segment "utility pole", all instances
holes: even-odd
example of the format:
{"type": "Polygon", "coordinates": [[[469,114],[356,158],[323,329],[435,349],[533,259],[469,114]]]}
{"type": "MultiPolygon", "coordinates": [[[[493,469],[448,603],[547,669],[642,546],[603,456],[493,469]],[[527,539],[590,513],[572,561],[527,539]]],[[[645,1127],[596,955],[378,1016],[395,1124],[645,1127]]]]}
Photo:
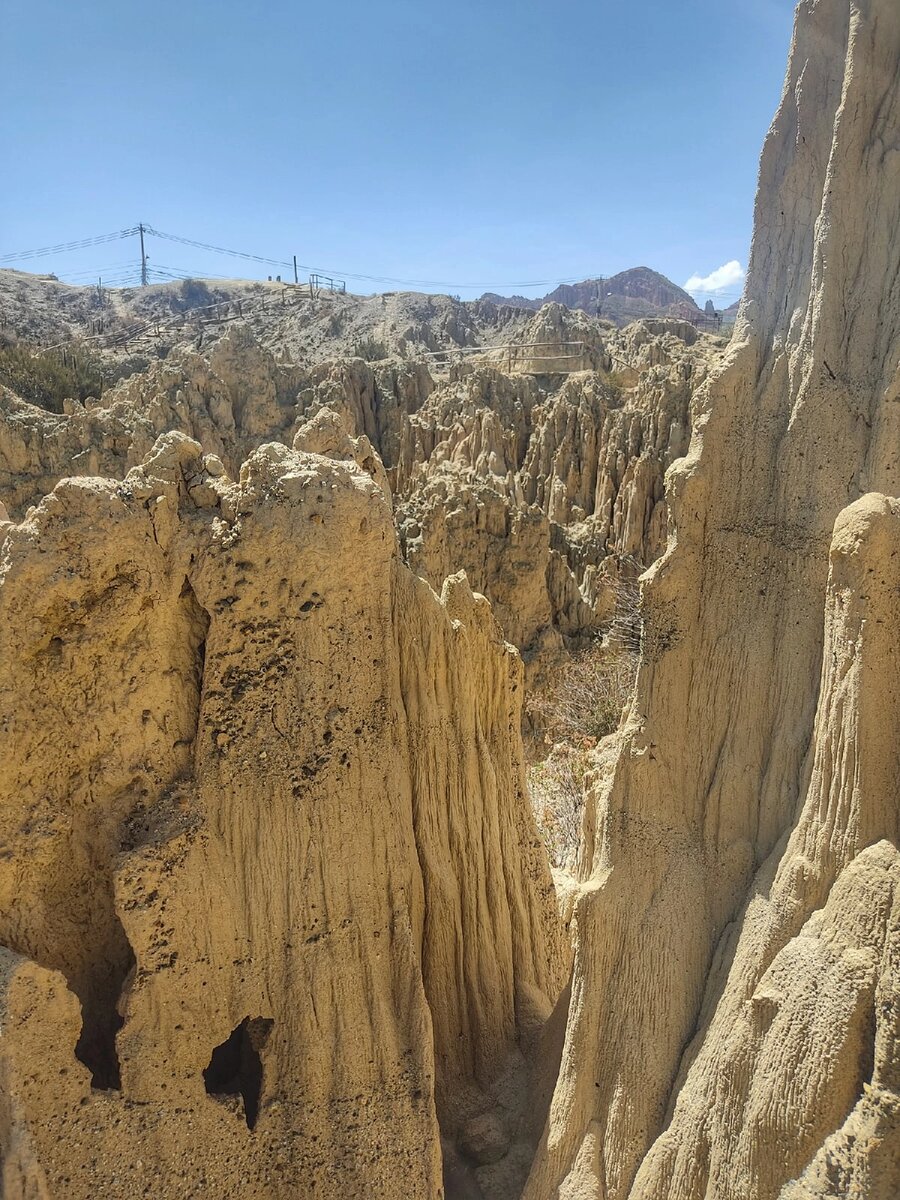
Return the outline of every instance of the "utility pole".
{"type": "Polygon", "coordinates": [[[146,287],[148,283],[147,264],[144,243],[144,226],[140,222],[139,229],[141,252],[141,285],[146,287]]]}
{"type": "Polygon", "coordinates": [[[293,266],[294,272],[295,284],[298,284],[298,274],[297,259],[295,254],[293,257],[293,266]]]}

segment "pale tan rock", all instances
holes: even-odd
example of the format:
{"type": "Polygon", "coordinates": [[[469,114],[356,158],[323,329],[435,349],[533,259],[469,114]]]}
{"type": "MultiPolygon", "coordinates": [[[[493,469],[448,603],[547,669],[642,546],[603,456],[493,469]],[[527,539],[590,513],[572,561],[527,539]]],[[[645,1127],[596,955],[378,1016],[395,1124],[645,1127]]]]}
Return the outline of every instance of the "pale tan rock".
{"type": "Polygon", "coordinates": [[[447,302],[378,297],[364,310],[341,300],[310,330],[287,315],[278,332],[346,357],[294,367],[267,353],[261,327],[176,353],[96,402],[52,418],[5,398],[0,484],[16,516],[0,552],[0,840],[1,1131],[5,1195],[16,1196],[432,1196],[540,1200],[892,1200],[900,1191],[900,865],[898,639],[900,620],[900,323],[895,284],[900,275],[900,12],[892,0],[803,0],[782,105],[763,153],[752,267],[733,346],[705,383],[710,352],[679,322],[643,322],[618,333],[557,307],[504,319],[447,302]],[[549,877],[525,801],[519,726],[524,670],[477,589],[491,593],[506,629],[537,664],[608,619],[618,573],[657,560],[644,581],[640,676],[625,727],[596,750],[577,877],[559,899],[576,941],[571,984],[549,877]],[[419,363],[373,360],[401,348],[499,344],[508,336],[549,342],[550,355],[459,365],[438,380],[419,363]],[[588,362],[564,383],[546,376],[579,331],[588,362]]]}
{"type": "MultiPolygon", "coordinates": [[[[655,334],[644,324],[620,332],[556,305],[532,318],[553,328],[521,327],[518,337],[586,338],[596,370],[537,381],[510,360],[509,373],[494,366],[462,364],[437,383],[423,363],[388,361],[373,366],[357,357],[293,367],[265,349],[246,324],[228,324],[222,337],[175,347],[165,359],[126,379],[90,406],[70,405],[63,415],[48,414],[5,393],[0,408],[0,491],[18,516],[67,475],[121,477],[148,453],[159,435],[174,429],[202,443],[213,480],[227,468],[234,476],[249,453],[266,439],[292,444],[298,436],[311,448],[364,462],[394,494],[404,553],[412,567],[438,589],[445,575],[461,568],[496,605],[505,634],[524,652],[534,678],[558,660],[565,639],[591,638],[610,616],[616,570],[601,565],[624,557],[644,566],[664,550],[667,532],[662,480],[665,468],[688,444],[691,391],[705,370],[709,347],[691,347],[676,322],[662,323],[655,334]],[[325,431],[336,414],[350,439],[368,439],[364,455],[325,431]]],[[[215,505],[215,489],[198,478],[195,502],[215,505]]],[[[440,305],[431,316],[442,329],[440,305]]]]}
{"type": "Polygon", "coordinates": [[[589,639],[612,618],[621,566],[633,575],[664,551],[668,531],[663,479],[666,467],[687,449],[692,388],[705,372],[707,360],[667,333],[674,367],[635,371],[626,393],[599,371],[572,376],[546,399],[528,376],[506,375],[494,368],[465,366],[434,390],[407,423],[394,482],[398,523],[405,555],[413,568],[436,585],[446,572],[460,566],[492,601],[507,635],[523,652],[533,681],[559,658],[564,639],[589,639]]]}
{"type": "Polygon", "coordinates": [[[62,1196],[296,1196],[361,1196],[438,1195],[441,1177],[438,1119],[451,1142],[468,1120],[502,1103],[512,1059],[518,1061],[515,1114],[527,1110],[534,996],[545,1016],[563,983],[566,961],[549,872],[529,814],[518,733],[523,672],[483,601],[459,578],[449,583],[442,602],[400,563],[385,495],[357,464],[264,444],[243,465],[239,483],[210,474],[198,442],[171,433],[122,481],[64,480],[7,538],[0,570],[0,689],[3,704],[0,941],[8,948],[0,1063],[4,1079],[4,1194],[62,1196]],[[205,480],[219,503],[197,503],[195,479],[205,480]]]}
{"type": "Polygon", "coordinates": [[[352,461],[372,477],[389,502],[392,497],[387,475],[380,457],[365,433],[356,438],[349,435],[339,414],[329,409],[321,409],[302,425],[294,436],[292,444],[294,449],[319,454],[339,460],[352,461]]]}
{"type": "Polygon", "coordinates": [[[897,406],[900,318],[897,301],[900,159],[893,144],[900,121],[900,9],[891,1],[801,3],[783,101],[764,149],[748,286],[729,357],[697,399],[691,452],[668,470],[667,491],[677,536],[645,578],[642,664],[628,724],[618,738],[618,756],[593,786],[576,913],[576,958],[565,1049],[547,1128],[525,1195],[530,1200],[583,1196],[613,1200],[766,1200],[850,1195],[884,1200],[900,1193],[900,1126],[897,1119],[898,767],[897,629],[900,624],[900,522],[897,406]]]}
{"type": "Polygon", "coordinates": [[[464,1152],[478,1164],[484,1165],[496,1162],[505,1156],[509,1147],[509,1137],[500,1119],[493,1113],[486,1113],[472,1118],[466,1123],[461,1132],[460,1143],[464,1152]]]}

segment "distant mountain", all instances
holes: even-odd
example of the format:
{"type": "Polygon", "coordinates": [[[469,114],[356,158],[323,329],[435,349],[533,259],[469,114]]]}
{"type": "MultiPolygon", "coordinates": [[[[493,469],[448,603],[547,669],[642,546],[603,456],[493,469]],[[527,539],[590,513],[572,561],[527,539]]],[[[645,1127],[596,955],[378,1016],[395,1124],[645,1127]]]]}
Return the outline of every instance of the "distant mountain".
{"type": "Polygon", "coordinates": [[[554,301],[569,307],[607,318],[620,325],[645,317],[667,316],[694,320],[703,313],[688,293],[663,275],[646,267],[636,267],[608,278],[595,278],[572,284],[562,284],[544,297],[533,299],[519,296],[505,297],[492,293],[483,294],[482,299],[515,307],[537,310],[545,303],[554,301]]]}

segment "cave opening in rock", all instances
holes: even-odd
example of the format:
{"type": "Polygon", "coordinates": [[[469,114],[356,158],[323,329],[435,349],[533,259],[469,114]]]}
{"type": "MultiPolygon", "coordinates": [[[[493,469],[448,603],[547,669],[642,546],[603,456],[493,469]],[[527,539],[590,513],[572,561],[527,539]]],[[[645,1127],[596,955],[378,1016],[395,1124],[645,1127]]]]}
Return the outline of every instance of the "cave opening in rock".
{"type": "Polygon", "coordinates": [[[203,675],[205,667],[206,642],[211,620],[210,615],[199,602],[189,579],[185,576],[180,593],[181,615],[185,622],[190,650],[189,660],[194,666],[194,685],[196,692],[196,706],[199,711],[199,697],[202,690],[203,675]]]}
{"type": "Polygon", "coordinates": [[[129,975],[135,964],[135,957],[120,922],[115,920],[110,951],[112,958],[105,971],[96,973],[88,982],[87,989],[80,997],[82,1005],[82,1031],[75,1048],[75,1057],[92,1072],[91,1087],[102,1090],[121,1090],[120,1066],[116,1046],[116,1037],[125,1020],[118,1011],[118,1002],[129,975]]]}
{"type": "Polygon", "coordinates": [[[263,1064],[260,1052],[266,1044],[274,1023],[272,1019],[246,1017],[232,1032],[226,1040],[213,1049],[209,1065],[203,1072],[205,1088],[209,1095],[216,1097],[240,1095],[243,1102],[244,1116],[249,1129],[253,1129],[258,1116],[263,1074],[263,1064]]]}

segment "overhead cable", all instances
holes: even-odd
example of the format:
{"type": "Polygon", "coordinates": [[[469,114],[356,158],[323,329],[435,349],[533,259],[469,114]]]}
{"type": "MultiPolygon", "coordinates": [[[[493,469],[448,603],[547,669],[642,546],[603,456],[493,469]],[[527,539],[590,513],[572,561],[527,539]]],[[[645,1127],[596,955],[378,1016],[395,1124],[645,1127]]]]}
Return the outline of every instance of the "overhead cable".
{"type": "Polygon", "coordinates": [[[33,249],[0,256],[0,262],[20,261],[62,253],[114,241],[137,234],[138,226],[131,228],[97,236],[59,244],[52,246],[33,249]]]}

